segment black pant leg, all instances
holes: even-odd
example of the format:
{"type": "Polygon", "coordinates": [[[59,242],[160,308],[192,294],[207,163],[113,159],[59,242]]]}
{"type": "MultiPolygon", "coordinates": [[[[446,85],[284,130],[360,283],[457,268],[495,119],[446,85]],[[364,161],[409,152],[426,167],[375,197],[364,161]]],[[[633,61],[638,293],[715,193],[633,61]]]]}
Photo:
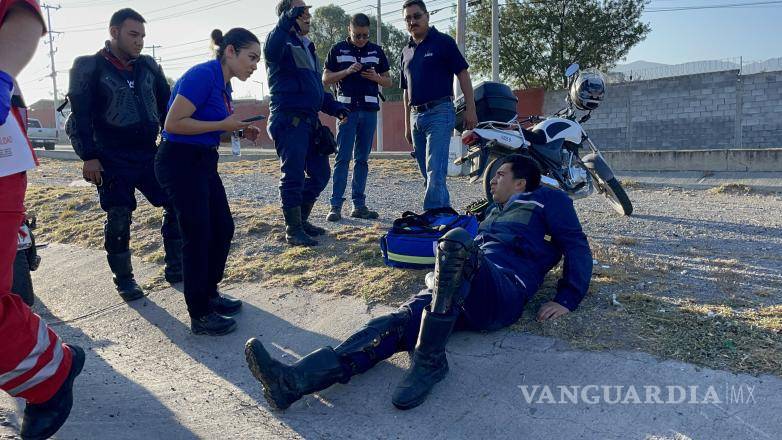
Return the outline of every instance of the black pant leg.
{"type": "Polygon", "coordinates": [[[219,175],[215,172],[210,178],[209,186],[210,190],[209,196],[211,233],[209,247],[209,287],[213,290],[212,295],[217,295],[217,285],[222,281],[235,229],[234,223],[223,184],[219,175]]]}
{"type": "Polygon", "coordinates": [[[177,216],[182,236],[182,256],[185,298],[191,318],[198,318],[210,313],[208,299],[211,294],[209,287],[211,281],[209,264],[210,240],[212,228],[210,210],[210,177],[204,163],[204,152],[198,150],[198,146],[163,142],[156,158],[155,169],[158,180],[165,191],[177,216]]]}

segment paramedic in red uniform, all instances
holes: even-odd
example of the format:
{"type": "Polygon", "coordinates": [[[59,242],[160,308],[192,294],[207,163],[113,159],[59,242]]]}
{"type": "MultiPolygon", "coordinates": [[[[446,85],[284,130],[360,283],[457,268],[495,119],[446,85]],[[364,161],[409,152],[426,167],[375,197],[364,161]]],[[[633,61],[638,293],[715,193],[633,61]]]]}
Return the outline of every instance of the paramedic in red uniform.
{"type": "Polygon", "coordinates": [[[34,0],[0,0],[0,388],[12,396],[24,399],[27,403],[20,435],[24,439],[44,439],[50,437],[62,426],[69,415],[73,400],[72,389],[74,379],[80,373],[84,363],[84,353],[81,348],[63,343],[57,334],[16,295],[11,293],[13,263],[16,252],[18,230],[24,215],[23,201],[26,188],[26,170],[35,166],[36,160],[28,139],[20,133],[26,129],[21,110],[11,106],[11,98],[14,93],[14,78],[29,61],[35,51],[41,36],[45,31],[38,3],[34,0]]]}

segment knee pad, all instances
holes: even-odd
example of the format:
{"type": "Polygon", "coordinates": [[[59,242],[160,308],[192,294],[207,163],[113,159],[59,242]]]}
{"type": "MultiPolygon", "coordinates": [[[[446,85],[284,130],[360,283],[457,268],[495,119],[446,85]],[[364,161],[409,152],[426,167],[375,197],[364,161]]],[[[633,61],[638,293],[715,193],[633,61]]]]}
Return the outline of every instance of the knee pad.
{"type": "Polygon", "coordinates": [[[438,313],[448,313],[461,306],[464,300],[464,283],[471,281],[477,271],[480,261],[480,248],[475,244],[471,235],[464,228],[456,228],[446,233],[438,242],[436,255],[435,278],[434,282],[435,286],[432,303],[432,311],[438,313]]]}
{"type": "Polygon", "coordinates": [[[107,213],[107,218],[104,225],[105,245],[106,251],[110,254],[116,254],[125,252],[129,250],[130,229],[131,219],[131,210],[127,208],[111,208],[107,213]]]}
{"type": "Polygon", "coordinates": [[[466,229],[462,228],[456,228],[449,231],[441,237],[438,241],[451,241],[459,243],[467,247],[472,247],[474,240],[472,236],[466,229]]]}

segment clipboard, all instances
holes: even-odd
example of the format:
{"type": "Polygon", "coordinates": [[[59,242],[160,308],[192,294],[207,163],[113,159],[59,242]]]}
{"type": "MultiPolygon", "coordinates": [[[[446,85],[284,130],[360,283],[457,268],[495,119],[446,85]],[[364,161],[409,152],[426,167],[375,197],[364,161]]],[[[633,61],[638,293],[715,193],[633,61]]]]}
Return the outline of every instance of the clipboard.
{"type": "Polygon", "coordinates": [[[37,163],[29,140],[21,124],[22,118],[17,108],[12,108],[4,125],[0,125],[0,177],[3,177],[25,171],[36,167],[37,163]]]}

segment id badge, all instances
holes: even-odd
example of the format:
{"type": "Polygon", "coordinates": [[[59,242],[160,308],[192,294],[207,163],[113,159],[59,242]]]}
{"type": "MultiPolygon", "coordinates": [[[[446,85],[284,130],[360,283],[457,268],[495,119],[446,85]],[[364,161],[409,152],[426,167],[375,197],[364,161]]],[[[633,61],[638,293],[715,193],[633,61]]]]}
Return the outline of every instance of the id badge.
{"type": "Polygon", "coordinates": [[[241,156],[241,145],[240,138],[236,134],[232,134],[231,139],[231,145],[232,155],[235,156],[241,156]]]}

